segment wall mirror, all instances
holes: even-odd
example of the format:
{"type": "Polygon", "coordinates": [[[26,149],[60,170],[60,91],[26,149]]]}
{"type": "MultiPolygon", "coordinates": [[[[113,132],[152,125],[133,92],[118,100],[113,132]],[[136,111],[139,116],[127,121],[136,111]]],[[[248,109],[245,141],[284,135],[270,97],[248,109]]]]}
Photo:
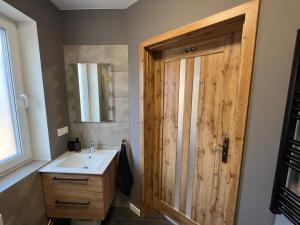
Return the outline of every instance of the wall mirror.
{"type": "Polygon", "coordinates": [[[74,75],[73,80],[74,86],[74,90],[73,95],[69,96],[69,101],[74,102],[75,107],[72,108],[72,113],[74,117],[74,122],[110,122],[114,121],[113,89],[111,68],[111,64],[91,63],[77,63],[70,65],[73,67],[74,75]]]}

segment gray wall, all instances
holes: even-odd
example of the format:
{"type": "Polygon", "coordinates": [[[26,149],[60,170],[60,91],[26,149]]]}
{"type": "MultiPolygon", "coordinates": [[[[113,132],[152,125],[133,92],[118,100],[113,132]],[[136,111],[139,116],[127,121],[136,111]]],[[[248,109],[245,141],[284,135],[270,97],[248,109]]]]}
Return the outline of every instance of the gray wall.
{"type": "Polygon", "coordinates": [[[90,45],[94,44],[95,45],[99,44],[103,45],[118,44],[126,44],[126,29],[125,10],[75,10],[71,11],[67,10],[68,11],[62,11],[63,22],[64,28],[64,45],[90,45]]]}
{"type": "Polygon", "coordinates": [[[289,80],[296,37],[296,32],[300,27],[300,2],[296,0],[285,1],[281,0],[263,0],[261,8],[257,41],[251,96],[246,140],[243,176],[240,196],[239,223],[244,225],[253,224],[269,224],[269,220],[271,216],[267,208],[270,201],[272,187],[282,126],[289,80]]]}
{"type": "MultiPolygon", "coordinates": [[[[265,225],[273,224],[275,218],[268,209],[271,193],[283,117],[296,33],[296,29],[300,27],[300,0],[262,0],[253,77],[245,147],[237,221],[237,225],[250,225],[254,224],[265,225]]],[[[138,55],[138,43],[144,39],[168,30],[205,17],[247,1],[244,0],[221,0],[217,1],[203,0],[150,0],[139,0],[137,3],[127,9],[127,37],[129,48],[129,88],[130,110],[130,141],[137,169],[139,165],[139,124],[138,120],[139,114],[138,98],[139,94],[138,55]]],[[[134,195],[139,197],[139,173],[135,174],[136,179],[134,195]]],[[[134,201],[138,203],[138,198],[134,201]]]]}
{"type": "Polygon", "coordinates": [[[0,212],[2,215],[5,225],[46,225],[48,221],[45,213],[43,192],[42,187],[42,182],[40,176],[38,172],[32,174],[5,191],[0,194],[0,212]]]}
{"type": "MultiPolygon", "coordinates": [[[[67,100],[65,79],[63,65],[62,32],[60,11],[47,0],[5,0],[5,1],[36,21],[37,25],[40,49],[46,105],[47,116],[49,131],[49,135],[51,151],[51,156],[54,158],[66,150],[66,144],[68,140],[68,135],[58,138],[56,129],[68,124],[67,100]]],[[[0,194],[0,211],[3,215],[7,225],[14,225],[18,224],[23,225],[42,225],[46,223],[41,182],[40,175],[36,173],[27,177],[6,191],[0,194]]]]}

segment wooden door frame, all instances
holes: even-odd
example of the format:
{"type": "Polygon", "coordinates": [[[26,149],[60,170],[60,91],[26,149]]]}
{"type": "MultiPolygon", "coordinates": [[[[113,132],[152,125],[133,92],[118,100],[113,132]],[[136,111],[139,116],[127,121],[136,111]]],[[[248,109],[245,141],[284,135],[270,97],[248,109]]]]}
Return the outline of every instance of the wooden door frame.
{"type": "MultiPolygon", "coordinates": [[[[260,0],[253,0],[233,8],[197,21],[143,41],[139,46],[139,87],[140,97],[139,101],[140,105],[140,154],[141,164],[140,168],[141,178],[141,215],[143,216],[153,209],[158,209],[157,201],[159,191],[157,192],[159,184],[158,177],[159,171],[158,167],[159,155],[161,151],[159,143],[159,131],[161,128],[161,103],[156,103],[161,97],[161,87],[160,87],[161,78],[157,78],[156,74],[161,74],[160,60],[156,60],[155,56],[159,54],[159,50],[170,45],[181,42],[186,38],[191,38],[195,32],[199,35],[209,29],[213,30],[220,29],[222,26],[243,17],[242,38],[241,71],[247,85],[244,88],[242,96],[244,107],[248,109],[248,105],[254,57],[258,17],[259,11],[260,0]]],[[[246,124],[246,117],[244,123],[241,123],[245,134],[246,124]]],[[[176,218],[180,220],[180,215],[175,215],[176,218]]]]}

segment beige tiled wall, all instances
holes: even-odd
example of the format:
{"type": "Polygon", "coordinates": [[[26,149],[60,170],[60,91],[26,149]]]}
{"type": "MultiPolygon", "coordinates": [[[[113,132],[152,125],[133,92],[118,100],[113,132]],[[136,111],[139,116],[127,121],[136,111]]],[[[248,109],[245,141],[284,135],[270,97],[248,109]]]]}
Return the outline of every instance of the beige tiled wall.
{"type": "Polygon", "coordinates": [[[127,45],[83,45],[69,46],[64,46],[65,73],[67,85],[68,97],[69,118],[70,122],[70,135],[72,139],[79,137],[84,147],[88,145],[89,142],[93,141],[98,148],[105,149],[118,149],[122,139],[129,139],[129,117],[128,94],[128,50],[127,45]],[[74,94],[74,88],[72,76],[74,72],[71,64],[78,63],[80,62],[85,63],[108,63],[112,65],[112,70],[114,91],[115,121],[113,122],[89,123],[74,123],[74,110],[71,110],[78,106],[78,102],[74,102],[70,96],[74,94]]]}

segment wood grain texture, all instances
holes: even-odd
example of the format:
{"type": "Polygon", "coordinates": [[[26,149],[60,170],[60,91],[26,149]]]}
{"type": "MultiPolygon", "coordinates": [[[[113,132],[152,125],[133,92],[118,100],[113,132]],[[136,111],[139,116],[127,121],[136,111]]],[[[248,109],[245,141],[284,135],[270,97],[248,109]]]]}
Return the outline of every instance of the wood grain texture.
{"type": "Polygon", "coordinates": [[[213,54],[202,57],[201,64],[201,79],[200,94],[198,106],[196,145],[196,155],[194,165],[195,165],[193,185],[192,215],[192,219],[196,221],[200,224],[218,224],[213,220],[219,215],[216,211],[216,204],[218,200],[218,196],[216,192],[219,188],[219,177],[220,154],[215,154],[215,151],[210,150],[212,143],[221,143],[222,135],[220,132],[222,112],[220,103],[220,91],[223,87],[219,85],[219,75],[222,74],[223,64],[223,54],[219,53],[220,54],[213,54]]]}
{"type": "Polygon", "coordinates": [[[116,192],[116,181],[117,161],[117,157],[116,155],[114,159],[113,159],[108,167],[102,177],[103,183],[103,207],[103,213],[106,217],[106,215],[111,205],[116,192]]]}
{"type": "Polygon", "coordinates": [[[116,156],[102,176],[93,175],[65,174],[43,173],[41,174],[43,183],[44,196],[46,211],[48,217],[81,219],[104,219],[115,194],[116,164],[116,156]],[[88,179],[87,181],[76,181],[76,179],[88,179]],[[62,180],[62,179],[75,179],[74,181],[62,180]],[[78,205],[77,203],[82,203],[88,205],[78,205]],[[52,179],[58,176],[59,180],[52,179]],[[70,203],[74,203],[76,204],[68,204],[70,203]]]}
{"type": "Polygon", "coordinates": [[[191,58],[195,58],[193,57],[208,55],[214,53],[223,52],[224,50],[224,38],[221,39],[223,40],[218,43],[211,43],[206,46],[201,46],[201,48],[197,48],[197,46],[195,46],[196,50],[195,52],[188,53],[182,54],[182,53],[186,47],[174,50],[175,51],[170,51],[164,52],[164,61],[167,62],[176,60],[180,60],[186,58],[186,59],[191,58]]]}
{"type": "Polygon", "coordinates": [[[191,220],[188,218],[182,213],[169,206],[169,205],[162,201],[159,203],[159,207],[158,209],[162,214],[167,215],[171,218],[175,220],[178,224],[183,225],[198,225],[195,221],[191,220]]]}
{"type": "Polygon", "coordinates": [[[140,91],[144,94],[141,94],[140,99],[141,109],[144,113],[140,116],[141,122],[141,132],[148,135],[142,136],[143,146],[141,143],[141,167],[144,168],[142,174],[142,184],[141,197],[142,205],[141,212],[142,216],[152,208],[157,208],[157,203],[159,199],[160,189],[159,191],[160,158],[160,154],[162,143],[161,133],[162,127],[162,111],[163,99],[162,92],[163,84],[162,77],[163,71],[161,70],[162,60],[160,53],[144,52],[140,48],[140,53],[144,59],[144,64],[143,66],[147,74],[140,82],[140,91]]]}
{"type": "Polygon", "coordinates": [[[102,179],[100,179],[100,176],[90,175],[73,174],[51,173],[42,173],[43,183],[44,186],[52,190],[59,190],[61,189],[73,191],[77,191],[77,190],[81,191],[102,192],[103,188],[102,179]],[[70,180],[62,180],[65,179],[74,179],[74,181],[70,180]],[[55,180],[55,178],[57,178],[60,180],[55,180]],[[82,181],[86,179],[88,180],[86,181],[82,181]]]}
{"type": "Polygon", "coordinates": [[[154,143],[153,154],[154,156],[152,166],[153,164],[153,192],[154,198],[153,200],[154,208],[158,208],[158,203],[160,199],[160,179],[161,165],[160,161],[162,152],[162,146],[163,138],[162,140],[163,118],[163,92],[164,84],[163,86],[164,74],[162,68],[163,63],[162,61],[161,54],[155,54],[156,56],[152,58],[156,61],[154,61],[154,137],[153,141],[154,143]]]}
{"type": "Polygon", "coordinates": [[[216,39],[224,37],[224,35],[228,34],[228,33],[240,31],[243,26],[244,19],[243,16],[242,16],[235,19],[231,22],[221,23],[220,24],[211,26],[190,34],[186,37],[181,39],[174,42],[174,41],[167,44],[162,45],[154,46],[150,49],[153,51],[172,51],[189,46],[205,45],[209,43],[209,42],[213,42],[216,39]]]}
{"type": "Polygon", "coordinates": [[[87,176],[68,174],[51,174],[43,173],[42,176],[44,192],[45,204],[47,215],[48,217],[69,218],[85,219],[99,217],[103,216],[103,214],[99,215],[99,214],[103,209],[103,196],[102,177],[98,176],[87,176]],[[54,181],[53,177],[78,179],[79,178],[89,178],[88,182],[76,182],[54,181]],[[63,205],[58,205],[55,203],[56,201],[67,202],[85,203],[89,202],[91,204],[87,206],[63,205]]]}
{"type": "MultiPolygon", "coordinates": [[[[145,137],[145,142],[147,146],[147,148],[152,149],[154,149],[155,138],[154,129],[154,75],[153,77],[154,71],[154,61],[152,56],[149,52],[146,57],[147,57],[148,67],[147,66],[148,75],[145,77],[147,85],[145,87],[147,91],[145,97],[147,103],[146,107],[147,109],[145,113],[145,117],[147,118],[145,122],[145,131],[149,134],[147,135],[149,136],[145,137]]],[[[150,174],[151,174],[152,178],[147,181],[149,186],[149,189],[148,189],[150,197],[150,201],[148,202],[149,206],[148,205],[149,208],[153,206],[154,202],[153,201],[153,191],[154,187],[153,182],[153,177],[154,173],[152,164],[147,164],[147,169],[150,174]]],[[[151,154],[149,151],[146,157],[146,159],[150,161],[148,162],[153,162],[154,160],[155,154],[151,154]]]]}
{"type": "Polygon", "coordinates": [[[187,188],[188,166],[188,162],[187,164],[189,158],[190,132],[191,119],[192,99],[193,84],[194,62],[194,58],[188,58],[186,64],[185,90],[184,97],[184,109],[183,122],[182,145],[181,154],[180,173],[180,177],[179,200],[179,211],[184,214],[185,214],[186,208],[186,194],[187,188]]]}
{"type": "Polygon", "coordinates": [[[139,82],[140,96],[140,140],[141,174],[141,217],[145,216],[153,207],[152,198],[153,200],[152,191],[153,187],[151,184],[151,180],[153,179],[153,175],[148,161],[149,150],[147,144],[148,131],[145,128],[147,122],[148,122],[147,114],[148,106],[147,108],[148,102],[147,95],[152,95],[152,90],[147,89],[148,79],[147,81],[148,75],[148,64],[149,66],[148,57],[148,52],[144,50],[144,49],[140,44],[139,50],[139,54],[140,78],[139,82]]]}
{"type": "MultiPolygon", "coordinates": [[[[210,40],[219,36],[227,37],[222,51],[207,52],[203,57],[207,57],[214,53],[223,55],[224,69],[221,73],[224,78],[227,71],[239,69],[242,76],[234,81],[239,83],[238,90],[231,93],[237,93],[236,99],[238,103],[235,108],[241,113],[237,113],[234,121],[236,127],[240,128],[238,137],[230,148],[234,147],[239,153],[234,156],[231,155],[236,152],[230,149],[229,161],[236,156],[242,155],[247,114],[248,103],[252,70],[259,5],[260,0],[254,0],[247,3],[195,22],[147,40],[140,44],[140,130],[141,172],[142,177],[141,196],[142,205],[141,210],[142,216],[153,209],[165,212],[181,224],[195,224],[196,222],[189,219],[182,213],[171,208],[164,211],[161,206],[162,203],[169,207],[167,203],[157,201],[158,192],[163,182],[158,172],[159,169],[163,174],[163,168],[156,167],[162,161],[164,153],[162,137],[162,121],[164,122],[162,107],[163,98],[162,93],[164,86],[162,81],[164,76],[163,69],[153,69],[163,64],[162,55],[163,51],[168,50],[171,56],[168,60],[180,59],[180,55],[177,55],[177,50],[187,45],[200,44],[210,40]],[[240,41],[240,65],[236,65],[236,59],[228,61],[228,52],[232,51],[231,47],[235,49],[234,43],[229,49],[228,44],[228,34],[233,32],[237,34],[240,30],[242,37],[240,41]],[[155,138],[151,140],[156,144],[148,146],[150,138],[155,138]]],[[[209,221],[213,224],[233,224],[236,207],[238,189],[239,177],[235,178],[235,175],[230,172],[237,168],[239,175],[241,161],[225,169],[224,166],[219,164],[220,156],[216,151],[211,157],[213,165],[211,170],[215,176],[211,179],[213,189],[209,195],[214,199],[220,195],[228,196],[222,200],[212,201],[208,207],[212,208],[212,212],[206,210],[204,213],[208,212],[207,217],[204,221],[209,221]],[[225,188],[220,190],[221,183],[227,181],[232,182],[232,180],[236,180],[228,185],[235,188],[225,188]],[[220,208],[224,207],[224,202],[229,202],[227,198],[231,195],[231,204],[225,204],[226,211],[225,216],[220,208]],[[217,219],[213,220],[210,213],[216,215],[219,211],[221,216],[217,216],[217,219]],[[224,171],[227,171],[225,176],[221,178],[215,178],[224,171]]],[[[233,103],[225,101],[220,105],[214,108],[219,108],[223,105],[227,106],[225,110],[221,111],[225,118],[230,118],[233,103]]],[[[216,142],[222,142],[222,136],[226,130],[231,128],[225,126],[215,132],[222,135],[215,137],[216,142]]],[[[215,84],[217,86],[219,82],[224,83],[229,86],[230,91],[235,89],[231,86],[225,78],[215,84]]],[[[200,218],[199,214],[202,211],[194,209],[194,218],[200,218]]],[[[239,51],[234,50],[231,54],[235,59],[235,53],[239,51]]],[[[231,37],[231,41],[235,42],[236,35],[231,37]]],[[[208,125],[217,124],[209,120],[208,125]]],[[[228,77],[229,81],[233,76],[229,73],[228,77]]],[[[228,94],[223,89],[223,95],[228,94]]],[[[217,110],[212,113],[218,115],[217,110]]],[[[221,122],[225,119],[221,117],[221,122]]],[[[196,151],[205,151],[200,149],[196,151]]],[[[231,84],[236,85],[233,81],[231,84]]]]}
{"type": "Polygon", "coordinates": [[[164,76],[164,91],[163,126],[163,149],[161,162],[162,164],[161,173],[162,171],[161,196],[162,200],[168,204],[172,206],[174,205],[175,189],[175,182],[176,160],[176,149],[178,126],[178,112],[179,90],[180,61],[176,60],[177,61],[167,62],[165,63],[164,76]]]}
{"type": "Polygon", "coordinates": [[[237,108],[240,104],[237,98],[239,94],[238,92],[242,74],[240,73],[241,49],[241,36],[239,32],[233,35],[228,35],[228,41],[223,55],[213,55],[202,58],[202,81],[201,96],[199,101],[198,118],[197,143],[195,164],[193,196],[192,218],[200,224],[234,224],[235,211],[242,153],[242,148],[239,144],[242,139],[240,136],[242,132],[236,120],[238,114],[243,113],[245,117],[246,108],[237,112],[237,108]],[[212,143],[222,144],[225,135],[230,136],[229,160],[227,164],[222,163],[220,149],[212,149],[212,143]]]}

